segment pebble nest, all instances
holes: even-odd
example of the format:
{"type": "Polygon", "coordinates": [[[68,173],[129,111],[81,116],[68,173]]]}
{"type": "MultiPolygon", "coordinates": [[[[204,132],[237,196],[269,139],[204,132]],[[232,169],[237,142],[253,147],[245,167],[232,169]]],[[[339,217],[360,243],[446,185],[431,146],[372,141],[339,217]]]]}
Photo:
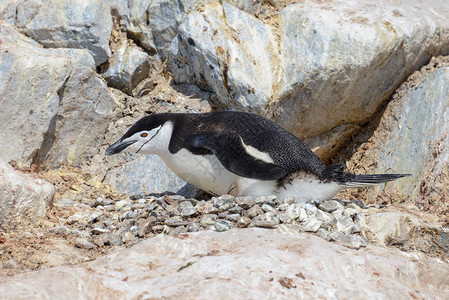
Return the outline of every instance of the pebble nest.
{"type": "Polygon", "coordinates": [[[188,199],[178,195],[166,195],[160,197],[152,196],[136,199],[129,199],[116,201],[99,198],[83,203],[79,203],[67,198],[59,200],[54,205],[61,208],[73,206],[78,206],[83,210],[59,221],[64,225],[54,226],[49,231],[56,234],[65,235],[76,235],[75,246],[87,249],[98,247],[133,245],[143,239],[157,234],[178,235],[183,233],[210,230],[221,232],[236,228],[256,227],[275,228],[281,224],[295,224],[299,231],[313,233],[329,241],[333,241],[347,247],[357,249],[366,246],[366,240],[362,235],[360,224],[363,217],[361,213],[364,207],[362,203],[358,201],[331,200],[318,203],[295,203],[294,199],[287,199],[279,200],[274,196],[252,197],[237,197],[226,195],[205,200],[188,199]]]}

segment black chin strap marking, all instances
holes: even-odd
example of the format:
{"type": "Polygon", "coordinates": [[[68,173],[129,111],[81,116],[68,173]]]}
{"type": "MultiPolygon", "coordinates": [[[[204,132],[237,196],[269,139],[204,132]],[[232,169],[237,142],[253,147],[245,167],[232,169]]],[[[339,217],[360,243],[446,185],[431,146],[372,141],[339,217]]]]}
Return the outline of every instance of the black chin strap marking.
{"type": "Polygon", "coordinates": [[[153,136],[138,149],[136,153],[138,153],[142,148],[142,147],[146,145],[146,143],[150,142],[159,132],[162,128],[162,125],[153,136]]]}

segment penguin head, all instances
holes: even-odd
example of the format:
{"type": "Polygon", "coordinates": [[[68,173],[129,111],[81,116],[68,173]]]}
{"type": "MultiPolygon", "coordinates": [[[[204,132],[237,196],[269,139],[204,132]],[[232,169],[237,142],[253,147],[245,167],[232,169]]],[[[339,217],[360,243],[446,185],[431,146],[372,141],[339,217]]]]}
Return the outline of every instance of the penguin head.
{"type": "Polygon", "coordinates": [[[139,153],[148,154],[155,153],[161,150],[167,150],[173,127],[173,123],[162,114],[157,114],[144,117],[138,121],[117,141],[107,148],[105,154],[110,155],[125,151],[133,153],[139,153]]]}

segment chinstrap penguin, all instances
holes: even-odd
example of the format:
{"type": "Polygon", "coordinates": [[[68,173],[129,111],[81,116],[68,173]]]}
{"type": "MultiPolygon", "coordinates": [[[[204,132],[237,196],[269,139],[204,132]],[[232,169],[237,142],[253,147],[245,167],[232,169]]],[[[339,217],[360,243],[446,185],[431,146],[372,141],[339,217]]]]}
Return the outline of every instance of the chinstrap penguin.
{"type": "Polygon", "coordinates": [[[205,191],[217,194],[230,194],[236,196],[249,196],[274,195],[282,198],[293,197],[299,202],[329,200],[341,190],[350,187],[362,187],[391,181],[409,174],[390,174],[356,175],[345,171],[344,165],[325,166],[303,141],[290,133],[269,119],[250,113],[226,111],[194,114],[176,113],[155,114],[144,117],[138,121],[116,142],[107,148],[106,154],[110,155],[125,151],[146,154],[158,154],[168,167],[183,180],[205,191]]]}

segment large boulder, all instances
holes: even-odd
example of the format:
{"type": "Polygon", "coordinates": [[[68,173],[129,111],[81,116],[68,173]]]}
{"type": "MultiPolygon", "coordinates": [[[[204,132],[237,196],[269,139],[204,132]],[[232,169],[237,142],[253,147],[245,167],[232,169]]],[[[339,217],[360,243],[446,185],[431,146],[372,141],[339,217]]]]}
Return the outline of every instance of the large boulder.
{"type": "Polygon", "coordinates": [[[398,91],[386,109],[377,128],[370,139],[360,146],[358,151],[353,155],[348,165],[356,172],[381,173],[385,172],[411,174],[411,176],[386,184],[367,190],[365,196],[371,199],[379,198],[379,201],[396,202],[411,201],[425,208],[431,207],[449,210],[449,191],[447,187],[449,183],[449,151],[448,147],[449,117],[449,57],[434,60],[420,72],[413,75],[398,91]]]}
{"type": "MultiPolygon", "coordinates": [[[[281,48],[284,75],[277,105],[280,110],[276,120],[301,138],[310,138],[310,144],[322,134],[333,130],[338,126],[346,126],[345,130],[337,134],[350,136],[354,125],[360,126],[369,121],[382,104],[409,75],[428,61],[431,56],[449,52],[449,22],[449,3],[408,0],[406,5],[397,6],[394,1],[383,1],[379,9],[370,1],[358,1],[355,5],[346,1],[335,1],[330,5],[324,2],[320,3],[310,2],[291,5],[285,8],[280,15],[281,31],[281,48]]],[[[348,138],[338,140],[326,147],[338,149],[348,138]]]]}
{"type": "MultiPolygon", "coordinates": [[[[151,52],[157,52],[164,60],[169,53],[169,48],[172,41],[176,36],[178,28],[189,13],[201,9],[202,6],[210,3],[219,2],[215,0],[145,0],[141,1],[131,0],[105,0],[110,6],[114,15],[118,16],[120,22],[126,29],[129,35],[140,45],[151,52]]],[[[254,13],[260,10],[261,3],[249,0],[224,0],[229,3],[242,10],[249,13],[254,13]]]]}
{"type": "Polygon", "coordinates": [[[292,299],[341,298],[372,299],[449,298],[449,265],[439,260],[426,257],[403,255],[397,250],[371,246],[358,250],[350,249],[331,243],[312,235],[298,232],[290,225],[276,230],[270,230],[257,228],[231,230],[221,233],[206,231],[170,237],[163,235],[148,239],[129,249],[123,250],[98,259],[83,266],[53,268],[4,279],[0,284],[0,291],[3,297],[10,299],[39,298],[50,298],[54,295],[64,294],[68,298],[108,298],[133,299],[143,298],[242,299],[281,298],[292,299]]]}
{"type": "Polygon", "coordinates": [[[17,171],[9,164],[0,158],[0,229],[5,230],[13,229],[20,225],[26,225],[35,222],[44,217],[52,202],[55,191],[54,186],[32,172],[28,174],[24,172],[17,171]]]}
{"type": "Polygon", "coordinates": [[[120,192],[126,193],[131,196],[141,196],[151,194],[158,194],[166,192],[180,194],[186,197],[195,197],[198,192],[196,188],[188,185],[170,170],[159,156],[155,155],[139,155],[135,156],[127,155],[126,162],[122,163],[118,166],[107,171],[104,182],[113,186],[120,192]]]}
{"type": "Polygon", "coordinates": [[[63,163],[78,164],[91,155],[98,152],[99,137],[103,135],[112,117],[113,100],[104,82],[95,72],[95,65],[91,55],[86,50],[76,49],[46,49],[18,32],[7,23],[1,23],[0,66],[0,101],[2,109],[0,113],[0,154],[7,162],[12,159],[24,164],[35,163],[45,167],[57,167],[63,163]]]}
{"type": "Polygon", "coordinates": [[[131,95],[132,90],[144,79],[148,78],[150,66],[150,56],[136,45],[130,44],[128,40],[122,40],[115,51],[113,56],[109,61],[107,70],[102,75],[110,86],[117,88],[131,95]]]}
{"type": "Polygon", "coordinates": [[[270,27],[261,21],[231,5],[224,3],[223,5],[217,4],[211,4],[199,11],[190,13],[178,29],[178,34],[171,45],[168,66],[172,72],[176,83],[195,83],[203,89],[212,91],[217,94],[219,101],[214,104],[221,108],[229,108],[262,113],[274,95],[274,91],[279,79],[279,60],[277,54],[277,44],[270,27]]]}
{"type": "Polygon", "coordinates": [[[202,89],[216,92],[219,103],[212,103],[223,109],[248,110],[271,117],[284,127],[310,144],[322,158],[329,159],[355,133],[368,122],[395,90],[414,70],[418,69],[429,60],[431,56],[449,53],[449,26],[446,21],[449,16],[449,4],[440,2],[408,0],[407,5],[397,6],[394,1],[382,1],[381,10],[374,8],[372,1],[363,0],[353,4],[346,1],[334,1],[331,6],[326,2],[308,2],[289,5],[265,23],[229,4],[210,3],[186,15],[169,50],[168,66],[177,82],[197,84],[202,89]]]}
{"type": "Polygon", "coordinates": [[[70,1],[66,0],[62,1],[58,0],[33,0],[31,1],[21,1],[16,7],[14,21],[14,25],[23,30],[23,32],[46,47],[55,48],[68,48],[87,49],[94,59],[97,65],[104,63],[111,56],[111,52],[109,48],[109,38],[112,28],[112,19],[109,7],[101,0],[86,0],[70,1]]]}

